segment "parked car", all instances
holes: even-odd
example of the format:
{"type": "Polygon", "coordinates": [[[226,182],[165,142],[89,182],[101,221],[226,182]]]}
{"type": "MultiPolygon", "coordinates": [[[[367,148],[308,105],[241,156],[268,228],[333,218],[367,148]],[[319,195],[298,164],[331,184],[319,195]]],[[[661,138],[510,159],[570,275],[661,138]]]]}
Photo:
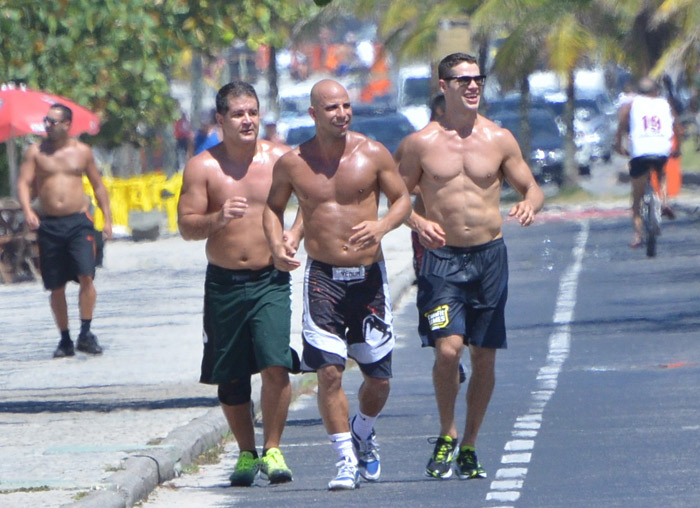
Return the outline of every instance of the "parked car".
{"type": "MultiPolygon", "coordinates": [[[[402,139],[416,130],[406,116],[391,109],[358,106],[353,109],[353,118],[349,130],[360,132],[369,138],[381,142],[393,154],[398,147],[402,139]]],[[[309,117],[308,123],[291,126],[287,132],[286,143],[291,146],[297,146],[315,135],[315,128],[309,117]]]]}
{"type": "MultiPolygon", "coordinates": [[[[589,145],[593,160],[601,159],[607,163],[612,156],[616,126],[616,113],[613,103],[601,96],[593,96],[591,97],[577,97],[574,102],[574,127],[577,144],[589,145]]],[[[547,102],[560,118],[563,113],[567,97],[563,94],[558,94],[547,97],[547,102]]]]}
{"type": "Polygon", "coordinates": [[[560,186],[563,181],[564,139],[552,112],[542,108],[531,108],[528,114],[527,121],[530,127],[530,151],[528,155],[524,149],[520,113],[516,110],[496,112],[490,115],[490,119],[511,132],[518,142],[524,157],[529,164],[532,172],[538,182],[543,183],[553,182],[560,186]]]}
{"type": "Polygon", "coordinates": [[[415,129],[421,129],[429,122],[430,114],[430,110],[429,106],[431,90],[431,68],[429,64],[425,63],[406,66],[399,69],[397,79],[397,105],[398,111],[406,116],[413,125],[415,129]]]}
{"type": "MultiPolygon", "coordinates": [[[[598,158],[603,158],[600,153],[596,153],[593,141],[597,139],[596,136],[606,137],[597,132],[594,127],[595,123],[584,123],[574,118],[574,141],[576,148],[575,158],[581,175],[589,175],[592,163],[598,158]]],[[[530,104],[530,109],[545,109],[553,113],[558,127],[563,136],[567,130],[563,118],[565,99],[561,103],[561,94],[556,94],[553,100],[546,100],[541,97],[531,97],[530,104]]],[[[504,113],[515,113],[520,111],[520,94],[490,101],[483,108],[485,116],[490,117],[504,113]]]]}

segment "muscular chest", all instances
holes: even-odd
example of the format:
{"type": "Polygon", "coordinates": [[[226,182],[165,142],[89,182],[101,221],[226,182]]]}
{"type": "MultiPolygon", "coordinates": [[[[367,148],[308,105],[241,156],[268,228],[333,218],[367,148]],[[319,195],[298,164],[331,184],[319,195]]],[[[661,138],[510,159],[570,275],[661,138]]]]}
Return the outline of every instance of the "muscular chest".
{"type": "Polygon", "coordinates": [[[466,179],[480,186],[489,186],[500,177],[500,158],[490,150],[484,148],[485,144],[479,144],[477,138],[471,139],[445,141],[442,150],[426,150],[421,160],[423,171],[422,185],[432,185],[441,186],[453,181],[466,179]]]}
{"type": "Polygon", "coordinates": [[[316,167],[314,171],[300,171],[295,180],[295,192],[300,200],[310,200],[320,202],[335,202],[341,204],[347,204],[364,200],[371,196],[376,195],[377,183],[376,171],[371,164],[356,161],[354,162],[348,161],[340,164],[338,168],[334,170],[316,167]]]}
{"type": "Polygon", "coordinates": [[[271,169],[256,165],[252,166],[243,174],[228,174],[221,170],[214,172],[214,176],[208,181],[211,205],[217,209],[228,199],[232,197],[244,197],[247,199],[249,206],[262,206],[266,201],[272,181],[272,174],[271,169]]]}

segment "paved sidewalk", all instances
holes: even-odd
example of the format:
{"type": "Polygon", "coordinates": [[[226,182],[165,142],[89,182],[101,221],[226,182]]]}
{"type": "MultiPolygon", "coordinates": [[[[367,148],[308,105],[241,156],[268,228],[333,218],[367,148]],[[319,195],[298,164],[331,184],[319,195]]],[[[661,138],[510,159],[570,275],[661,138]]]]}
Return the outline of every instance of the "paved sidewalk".
{"type": "MultiPolygon", "coordinates": [[[[104,508],[129,507],[149,493],[160,482],[170,479],[185,465],[219,440],[228,428],[218,405],[215,387],[198,384],[201,355],[201,320],[205,259],[204,242],[186,242],[178,236],[148,242],[115,241],[107,245],[105,267],[97,272],[98,303],[92,328],[106,351],[98,358],[79,353],[69,359],[51,359],[58,338],[48,304],[48,296],[39,282],[0,286],[3,337],[0,364],[0,507],[25,508],[70,506],[104,508]]],[[[410,231],[403,226],[385,237],[383,244],[392,295],[397,295],[413,281],[410,231]]],[[[292,346],[301,352],[302,268],[293,272],[292,346]]],[[[78,334],[77,285],[70,284],[68,294],[73,339],[78,334]]],[[[291,376],[296,389],[304,376],[291,376]]],[[[259,396],[259,386],[254,386],[255,397],[259,396]]]]}

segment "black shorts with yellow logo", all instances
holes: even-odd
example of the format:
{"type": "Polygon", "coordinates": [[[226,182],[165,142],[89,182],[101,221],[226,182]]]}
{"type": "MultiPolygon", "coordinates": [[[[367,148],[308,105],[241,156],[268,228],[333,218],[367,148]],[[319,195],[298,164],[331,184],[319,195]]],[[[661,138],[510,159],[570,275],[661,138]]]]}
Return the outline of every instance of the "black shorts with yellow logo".
{"type": "Polygon", "coordinates": [[[504,309],[507,298],[508,272],[507,251],[504,240],[500,238],[485,244],[471,247],[445,247],[425,251],[418,284],[419,333],[424,347],[434,347],[436,339],[452,335],[462,335],[465,344],[491,348],[507,348],[504,309]]]}

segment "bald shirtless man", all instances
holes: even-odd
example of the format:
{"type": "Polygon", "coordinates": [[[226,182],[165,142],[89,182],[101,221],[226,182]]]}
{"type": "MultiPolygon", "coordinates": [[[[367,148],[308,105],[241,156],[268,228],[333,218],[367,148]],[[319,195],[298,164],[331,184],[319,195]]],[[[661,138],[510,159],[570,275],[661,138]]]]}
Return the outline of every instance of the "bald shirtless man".
{"type": "Polygon", "coordinates": [[[497,349],[507,347],[504,317],[508,278],[507,255],[501,232],[502,219],[499,207],[500,192],[504,178],[525,198],[513,206],[509,212],[522,226],[529,226],[543,205],[543,196],[522,156],[517,143],[512,134],[477,113],[484,80],[474,56],[456,52],[444,58],[439,65],[439,85],[447,100],[444,116],[408,138],[403,146],[399,169],[410,192],[419,184],[425,207],[425,217],[412,213],[408,222],[426,248],[418,282],[419,331],[424,347],[435,347],[433,379],[440,420],[440,432],[426,470],[427,477],[450,478],[453,467],[460,478],[478,478],[487,476],[476,457],[475,444],[495,383],[495,359],[497,349]],[[466,344],[469,350],[472,370],[467,390],[467,415],[463,438],[456,454],[457,436],[454,411],[459,387],[458,366],[466,344]]]}
{"type": "Polygon", "coordinates": [[[47,138],[29,147],[24,155],[17,184],[17,193],[27,224],[31,230],[37,230],[42,277],[45,288],[50,291],[50,304],[61,338],[53,356],[57,358],[75,356],[75,349],[69,333],[69,321],[65,289],[68,281],[73,280],[79,283],[79,309],[81,328],[77,342],[77,350],[94,355],[101,354],[103,350],[90,328],[96,301],[96,290],[94,285],[95,267],[96,233],[92,219],[87,214],[88,202],[83,187],[83,175],[87,176],[92,186],[99,207],[104,215],[105,223],[102,233],[106,239],[111,238],[112,229],[109,197],[96,165],[91,148],[86,144],[69,137],[73,110],[62,104],[53,104],[44,119],[47,138]],[[38,192],[39,214],[30,206],[34,189],[38,192]]]}
{"type": "Polygon", "coordinates": [[[264,215],[264,226],[276,266],[282,270],[293,270],[301,264],[283,242],[283,213],[292,192],[297,196],[304,225],[305,247],[308,255],[304,285],[304,305],[302,370],[318,374],[318,406],[327,432],[339,459],[337,475],[328,485],[330,490],[355,489],[359,474],[369,481],[378,480],[381,470],[373,425],[390,394],[391,356],[394,344],[391,306],[381,244],[384,235],[401,224],[411,211],[409,197],[391,155],[384,146],[348,129],[352,118],[352,110],[347,91],[336,81],[322,80],[312,87],[309,113],[316,125],[316,136],[280,158],[274,169],[273,182],[264,215]],[[350,425],[348,401],[342,386],[342,376],[348,356],[355,358],[365,378],[358,392],[359,409],[350,425]],[[380,192],[384,193],[392,204],[382,218],[378,220],[378,204],[380,192]]]}
{"type": "MultiPolygon", "coordinates": [[[[246,82],[235,81],[222,87],[216,96],[216,120],[223,134],[223,141],[193,157],[185,166],[182,190],[178,206],[179,230],[186,240],[206,240],[207,269],[205,284],[204,319],[204,348],[200,382],[218,385],[218,395],[223,411],[240,449],[238,461],[230,479],[233,486],[251,486],[260,471],[272,484],[292,481],[292,475],[279,448],[290,401],[291,391],[288,372],[293,366],[293,354],[289,343],[291,314],[289,273],[275,269],[269,247],[262,228],[262,213],[272,180],[272,167],[289,148],[258,139],[259,121],[259,101],[254,88],[246,82]],[[258,371],[262,377],[261,400],[264,433],[263,456],[258,459],[251,409],[251,376],[258,371]]],[[[293,252],[300,240],[300,224],[296,223],[294,229],[286,234],[286,248],[293,252]]]]}

